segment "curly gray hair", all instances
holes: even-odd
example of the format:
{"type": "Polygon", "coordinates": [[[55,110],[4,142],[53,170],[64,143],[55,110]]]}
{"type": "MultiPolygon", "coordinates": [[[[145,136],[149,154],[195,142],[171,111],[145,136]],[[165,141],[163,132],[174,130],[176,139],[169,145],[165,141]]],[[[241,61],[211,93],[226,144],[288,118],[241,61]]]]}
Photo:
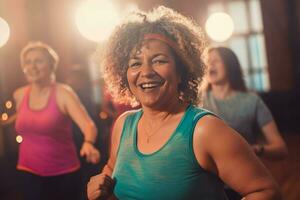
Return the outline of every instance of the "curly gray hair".
{"type": "MultiPolygon", "coordinates": [[[[204,72],[204,63],[201,57],[206,43],[201,29],[193,20],[188,18],[169,8],[161,6],[147,13],[141,12],[132,13],[123,23],[116,27],[109,39],[103,51],[99,51],[95,54],[101,60],[102,72],[104,80],[115,101],[120,103],[131,104],[138,103],[129,89],[126,75],[130,54],[133,49],[139,50],[146,34],[159,34],[171,40],[177,47],[177,51],[175,51],[176,66],[181,76],[181,82],[178,88],[180,95],[180,99],[184,101],[195,105],[199,103],[199,88],[204,72]]],[[[175,48],[169,47],[173,50],[175,48]]]]}

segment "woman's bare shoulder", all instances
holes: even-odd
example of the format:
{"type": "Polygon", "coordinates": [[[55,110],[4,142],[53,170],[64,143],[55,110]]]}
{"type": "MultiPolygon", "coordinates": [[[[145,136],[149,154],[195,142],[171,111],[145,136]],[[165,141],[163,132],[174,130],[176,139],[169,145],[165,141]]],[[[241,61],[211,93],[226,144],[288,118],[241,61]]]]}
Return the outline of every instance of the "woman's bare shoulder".
{"type": "Polygon", "coordinates": [[[19,102],[22,98],[23,100],[23,97],[27,88],[28,88],[28,85],[24,86],[21,87],[16,89],[13,93],[13,97],[16,102],[19,102]]]}
{"type": "Polygon", "coordinates": [[[116,120],[114,124],[114,129],[115,129],[119,130],[116,132],[121,132],[122,129],[126,119],[129,115],[133,114],[139,111],[139,109],[135,109],[127,111],[126,111],[119,116],[116,120]]]}
{"type": "Polygon", "coordinates": [[[199,120],[195,128],[195,132],[194,133],[196,138],[198,138],[196,142],[198,142],[205,146],[215,146],[211,144],[213,144],[222,145],[228,143],[232,144],[236,142],[237,145],[241,139],[241,136],[234,130],[225,123],[224,121],[217,117],[212,115],[206,115],[199,120]]]}
{"type": "Polygon", "coordinates": [[[63,83],[55,83],[56,88],[58,93],[67,94],[74,93],[74,91],[71,86],[68,85],[63,83]]]}

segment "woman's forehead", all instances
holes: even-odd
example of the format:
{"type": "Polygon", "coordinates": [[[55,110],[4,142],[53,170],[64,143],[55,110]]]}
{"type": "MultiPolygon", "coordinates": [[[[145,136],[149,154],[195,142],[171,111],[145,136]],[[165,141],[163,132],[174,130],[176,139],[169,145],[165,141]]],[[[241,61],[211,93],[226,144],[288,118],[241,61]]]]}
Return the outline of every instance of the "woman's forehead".
{"type": "Polygon", "coordinates": [[[46,50],[37,48],[34,48],[29,50],[25,53],[25,57],[29,55],[29,54],[33,55],[31,54],[40,55],[47,56],[47,54],[46,50]]]}
{"type": "Polygon", "coordinates": [[[141,45],[135,47],[131,52],[130,57],[135,57],[140,55],[144,53],[158,53],[167,54],[172,54],[172,52],[169,46],[163,42],[155,39],[151,39],[149,40],[144,40],[141,44],[141,45]]]}

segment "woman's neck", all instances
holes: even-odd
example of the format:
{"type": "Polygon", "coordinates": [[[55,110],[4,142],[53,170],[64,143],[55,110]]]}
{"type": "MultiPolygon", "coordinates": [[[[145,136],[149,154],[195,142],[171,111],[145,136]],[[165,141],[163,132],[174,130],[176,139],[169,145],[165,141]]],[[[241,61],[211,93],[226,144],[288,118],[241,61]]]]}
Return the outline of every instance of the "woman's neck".
{"type": "Polygon", "coordinates": [[[55,81],[49,80],[46,81],[45,79],[45,81],[37,83],[32,83],[31,86],[31,90],[39,93],[43,93],[44,91],[49,89],[49,87],[51,87],[54,82],[55,81]]]}
{"type": "Polygon", "coordinates": [[[165,108],[160,110],[158,109],[154,109],[147,107],[143,107],[143,117],[148,123],[153,124],[159,123],[160,124],[165,121],[167,121],[174,116],[183,112],[184,112],[188,104],[178,101],[178,102],[171,103],[168,105],[164,107],[165,108]]]}
{"type": "Polygon", "coordinates": [[[234,92],[234,90],[230,87],[229,83],[225,83],[227,84],[213,85],[212,84],[211,90],[214,97],[218,99],[226,99],[231,96],[234,92]]]}

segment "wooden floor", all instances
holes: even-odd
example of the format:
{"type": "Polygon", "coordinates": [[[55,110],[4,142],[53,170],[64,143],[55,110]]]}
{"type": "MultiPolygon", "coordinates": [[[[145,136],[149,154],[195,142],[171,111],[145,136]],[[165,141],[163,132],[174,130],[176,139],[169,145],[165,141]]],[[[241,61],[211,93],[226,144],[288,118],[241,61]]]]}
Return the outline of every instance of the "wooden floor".
{"type": "Polygon", "coordinates": [[[283,161],[278,162],[272,162],[263,160],[263,161],[274,177],[278,183],[282,193],[283,197],[284,200],[300,200],[300,134],[298,133],[296,134],[289,134],[284,137],[285,140],[287,144],[289,151],[289,155],[287,159],[283,161]]]}

